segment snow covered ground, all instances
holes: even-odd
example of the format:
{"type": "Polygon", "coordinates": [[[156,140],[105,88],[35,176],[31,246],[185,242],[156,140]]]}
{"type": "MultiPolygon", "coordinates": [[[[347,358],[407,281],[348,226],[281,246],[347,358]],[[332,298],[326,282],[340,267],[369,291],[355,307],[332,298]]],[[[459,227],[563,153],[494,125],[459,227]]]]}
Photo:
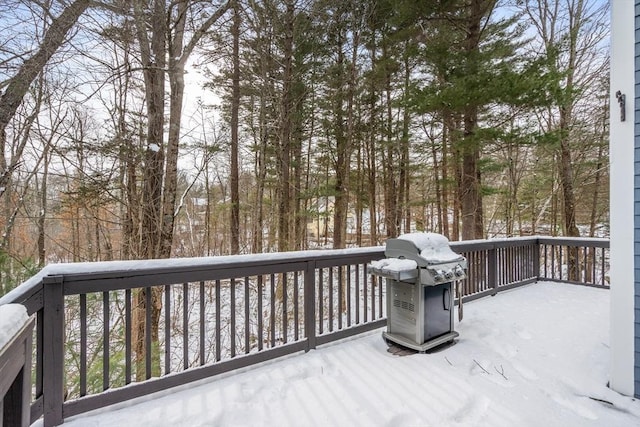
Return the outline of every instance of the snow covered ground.
{"type": "Polygon", "coordinates": [[[640,402],[607,389],[609,318],[609,293],[605,290],[554,283],[540,283],[465,304],[464,320],[455,326],[460,335],[455,345],[430,354],[391,355],[379,331],[318,349],[199,383],[190,385],[69,419],[64,425],[69,427],[106,426],[483,426],[640,426],[640,402]]]}

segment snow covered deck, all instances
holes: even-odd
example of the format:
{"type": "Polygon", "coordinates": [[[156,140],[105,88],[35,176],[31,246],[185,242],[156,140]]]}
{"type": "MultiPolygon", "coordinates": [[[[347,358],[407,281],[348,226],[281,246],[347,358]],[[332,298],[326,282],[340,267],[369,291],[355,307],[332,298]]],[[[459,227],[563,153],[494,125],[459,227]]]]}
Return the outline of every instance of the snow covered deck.
{"type": "Polygon", "coordinates": [[[65,426],[284,426],[400,426],[415,425],[438,426],[640,426],[640,402],[607,389],[609,352],[609,290],[565,284],[541,282],[464,304],[464,320],[455,326],[460,335],[455,345],[431,354],[391,355],[378,331],[233,373],[148,396],[67,419],[65,426]]]}

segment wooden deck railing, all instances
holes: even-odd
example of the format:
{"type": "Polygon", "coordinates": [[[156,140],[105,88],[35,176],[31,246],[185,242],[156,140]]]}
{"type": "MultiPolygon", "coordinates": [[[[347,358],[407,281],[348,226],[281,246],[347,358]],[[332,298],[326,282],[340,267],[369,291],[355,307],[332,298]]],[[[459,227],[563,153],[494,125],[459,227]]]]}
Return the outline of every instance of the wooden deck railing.
{"type": "MultiPolygon", "coordinates": [[[[28,319],[9,330],[14,332],[4,339],[0,339],[0,351],[0,426],[16,426],[25,427],[30,425],[31,371],[32,341],[33,319],[28,319]]],[[[13,311],[10,315],[16,315],[13,311]]],[[[3,307],[0,307],[1,312],[3,307]]]]}
{"type": "MultiPolygon", "coordinates": [[[[21,303],[37,318],[34,345],[34,375],[31,421],[44,417],[45,426],[62,424],[67,417],[296,352],[305,352],[327,343],[384,326],[386,322],[384,281],[366,273],[367,263],[384,257],[384,247],[356,249],[299,252],[205,258],[54,265],[48,267],[0,300],[0,304],[21,303]]],[[[470,300],[540,280],[570,281],[564,261],[575,262],[572,282],[606,287],[605,275],[608,267],[608,241],[600,239],[560,239],[532,237],[452,243],[453,250],[465,255],[469,261],[468,276],[462,283],[462,300],[470,300]],[[568,257],[569,250],[578,257],[568,257]]]]}

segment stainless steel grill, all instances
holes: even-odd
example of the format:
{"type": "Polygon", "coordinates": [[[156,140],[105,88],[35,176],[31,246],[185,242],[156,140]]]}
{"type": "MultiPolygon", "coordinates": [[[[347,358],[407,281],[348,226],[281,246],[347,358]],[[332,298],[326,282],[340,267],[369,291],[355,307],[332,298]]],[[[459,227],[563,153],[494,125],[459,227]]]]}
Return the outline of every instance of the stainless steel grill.
{"type": "Polygon", "coordinates": [[[368,269],[370,273],[386,278],[387,329],[382,336],[388,341],[423,352],[437,346],[453,340],[459,334],[454,331],[453,305],[453,282],[466,277],[467,262],[464,257],[452,251],[447,238],[437,233],[410,233],[386,241],[385,259],[371,263],[368,269]]]}

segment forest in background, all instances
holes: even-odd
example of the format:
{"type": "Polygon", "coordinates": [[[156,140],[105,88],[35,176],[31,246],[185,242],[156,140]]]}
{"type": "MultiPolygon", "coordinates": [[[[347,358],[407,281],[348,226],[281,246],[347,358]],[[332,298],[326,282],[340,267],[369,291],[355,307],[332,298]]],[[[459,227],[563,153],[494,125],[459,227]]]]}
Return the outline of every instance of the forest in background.
{"type": "Polygon", "coordinates": [[[419,230],[441,232],[453,240],[538,234],[577,236],[608,236],[609,4],[599,0],[449,0],[416,2],[408,0],[232,0],[225,2],[193,0],[8,0],[0,3],[0,265],[0,295],[47,263],[196,256],[377,245],[400,233],[419,230]],[[184,104],[192,90],[198,93],[197,101],[184,104]]]}

